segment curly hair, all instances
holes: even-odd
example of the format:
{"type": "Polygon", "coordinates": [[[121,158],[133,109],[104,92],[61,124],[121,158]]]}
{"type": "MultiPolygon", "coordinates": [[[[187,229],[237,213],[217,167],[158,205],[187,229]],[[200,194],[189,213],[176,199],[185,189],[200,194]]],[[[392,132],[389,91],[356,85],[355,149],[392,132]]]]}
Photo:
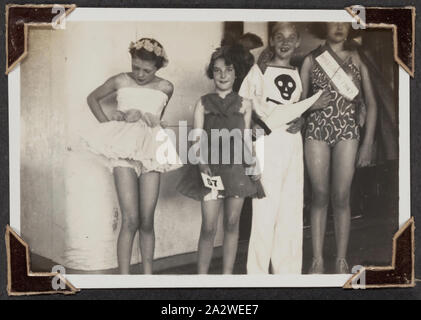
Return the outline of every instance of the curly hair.
{"type": "Polygon", "coordinates": [[[215,61],[219,59],[223,59],[226,66],[233,66],[235,71],[236,79],[233,86],[233,90],[237,92],[240,88],[242,82],[245,77],[254,63],[254,58],[252,54],[245,48],[240,44],[235,44],[233,45],[228,45],[222,46],[214,51],[211,57],[206,73],[209,79],[214,79],[214,69],[215,61]]]}
{"type": "MultiPolygon", "coordinates": [[[[137,58],[142,60],[151,61],[155,63],[155,68],[159,69],[163,67],[165,62],[165,57],[156,55],[153,51],[149,51],[144,48],[142,48],[138,49],[134,47],[130,47],[129,50],[130,53],[132,58],[137,58]]],[[[162,49],[164,48],[163,47],[159,42],[154,39],[148,38],[143,38],[138,40],[138,42],[143,40],[147,40],[151,42],[153,44],[158,46],[162,49]]]]}

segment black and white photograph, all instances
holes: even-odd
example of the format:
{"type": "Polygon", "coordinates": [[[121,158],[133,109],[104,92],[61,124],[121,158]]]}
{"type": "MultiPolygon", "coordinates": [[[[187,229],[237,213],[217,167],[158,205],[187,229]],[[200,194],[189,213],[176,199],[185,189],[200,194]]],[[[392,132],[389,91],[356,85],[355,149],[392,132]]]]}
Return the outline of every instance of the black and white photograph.
{"type": "Polygon", "coordinates": [[[230,16],[227,9],[196,16],[180,11],[147,14],[138,9],[127,15],[117,11],[110,18],[110,8],[88,13],[78,8],[57,28],[31,28],[28,34],[28,55],[9,76],[9,84],[16,84],[19,106],[11,118],[11,136],[19,141],[11,174],[20,182],[15,186],[18,193],[11,201],[11,224],[29,246],[32,272],[50,272],[56,266],[62,266],[75,287],[202,287],[341,286],[362,266],[388,266],[392,264],[393,236],[410,217],[409,186],[409,110],[402,93],[409,95],[409,77],[394,60],[393,31],[386,29],[363,28],[345,11],[322,11],[317,17],[310,12],[275,10],[263,16],[250,11],[230,16]]]}

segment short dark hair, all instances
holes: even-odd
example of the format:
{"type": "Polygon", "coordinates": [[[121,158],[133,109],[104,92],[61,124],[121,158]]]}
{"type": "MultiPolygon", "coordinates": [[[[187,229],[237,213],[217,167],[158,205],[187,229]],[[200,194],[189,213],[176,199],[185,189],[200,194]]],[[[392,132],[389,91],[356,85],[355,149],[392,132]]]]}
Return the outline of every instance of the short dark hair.
{"type": "Polygon", "coordinates": [[[235,71],[236,79],[233,86],[233,91],[238,91],[244,78],[247,74],[254,62],[254,60],[250,61],[250,53],[241,45],[230,45],[228,46],[223,46],[219,48],[212,54],[206,73],[209,79],[214,79],[214,69],[215,61],[219,59],[223,59],[226,66],[232,65],[235,71]]]}
{"type": "MultiPolygon", "coordinates": [[[[165,58],[161,56],[157,56],[154,52],[149,51],[144,48],[137,49],[133,47],[129,49],[132,58],[138,58],[142,60],[151,61],[155,62],[155,67],[158,69],[162,68],[164,64],[165,60],[165,58]]],[[[148,40],[154,44],[156,44],[160,47],[163,48],[161,44],[157,41],[153,39],[147,38],[143,38],[138,41],[147,40],[148,40]]]]}

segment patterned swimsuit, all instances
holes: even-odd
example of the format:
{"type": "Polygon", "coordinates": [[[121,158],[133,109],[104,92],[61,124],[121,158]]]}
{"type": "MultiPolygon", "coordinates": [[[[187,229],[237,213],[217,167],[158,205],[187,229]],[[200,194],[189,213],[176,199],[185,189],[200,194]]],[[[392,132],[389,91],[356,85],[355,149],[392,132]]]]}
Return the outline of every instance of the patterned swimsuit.
{"type": "MultiPolygon", "coordinates": [[[[360,140],[360,128],[358,123],[359,109],[359,103],[358,99],[353,101],[346,100],[330,82],[328,77],[313,58],[313,65],[311,73],[312,92],[316,92],[322,88],[327,88],[334,98],[326,108],[311,113],[307,119],[307,128],[305,136],[305,140],[314,140],[327,142],[330,147],[334,147],[338,142],[346,140],[360,140]]],[[[353,79],[356,84],[361,83],[361,74],[358,68],[353,62],[350,56],[342,65],[344,69],[353,79]]]]}

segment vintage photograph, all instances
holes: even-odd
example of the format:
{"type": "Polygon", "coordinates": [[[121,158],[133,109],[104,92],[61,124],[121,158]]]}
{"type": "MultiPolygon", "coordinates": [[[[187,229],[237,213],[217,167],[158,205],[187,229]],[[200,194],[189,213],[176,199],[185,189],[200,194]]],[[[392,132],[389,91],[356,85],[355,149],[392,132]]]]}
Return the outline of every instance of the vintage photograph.
{"type": "Polygon", "coordinates": [[[30,247],[32,272],[50,272],[55,265],[64,266],[67,275],[185,275],[269,275],[289,277],[312,275],[351,275],[355,266],[389,266],[392,260],[392,238],[399,228],[399,89],[399,67],[394,58],[392,30],[358,28],[353,22],[280,20],[260,21],[73,21],[69,19],[63,29],[31,28],[28,34],[28,55],[20,65],[20,234],[30,247]]]}

